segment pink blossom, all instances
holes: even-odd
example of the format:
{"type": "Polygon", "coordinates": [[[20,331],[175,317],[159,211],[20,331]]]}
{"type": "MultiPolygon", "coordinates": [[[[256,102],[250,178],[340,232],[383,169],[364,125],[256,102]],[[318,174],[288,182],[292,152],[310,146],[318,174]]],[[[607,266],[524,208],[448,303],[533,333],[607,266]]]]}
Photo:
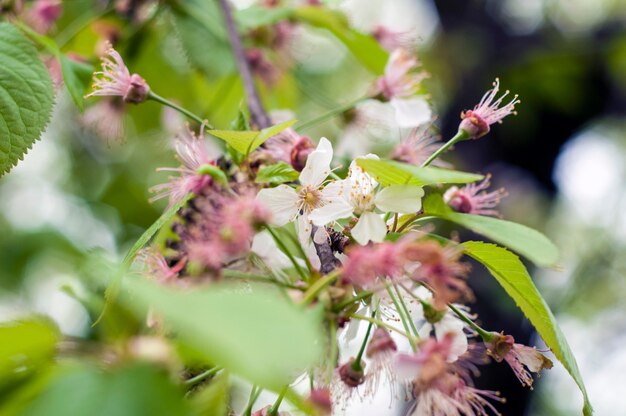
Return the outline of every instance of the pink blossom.
{"type": "Polygon", "coordinates": [[[179,201],[191,192],[198,194],[213,183],[212,177],[199,171],[202,166],[211,164],[216,165],[208,150],[205,141],[202,128],[198,137],[188,127],[176,136],[175,145],[177,157],[183,165],[177,168],[160,168],[156,171],[166,171],[177,172],[179,176],[169,178],[169,182],[152,187],[149,191],[158,193],[149,200],[152,202],[168,196],[170,206],[179,201]]]}
{"type": "Polygon", "coordinates": [[[33,29],[39,33],[46,34],[60,17],[63,11],[63,6],[61,1],[57,0],[36,0],[28,12],[26,18],[26,20],[33,29]]]}
{"type": "Polygon", "coordinates": [[[259,77],[266,85],[271,87],[276,84],[280,76],[280,73],[277,67],[267,60],[261,49],[257,48],[252,48],[245,51],[247,61],[253,73],[259,77]]]}
{"type": "Polygon", "coordinates": [[[123,139],[124,133],[124,110],[126,105],[121,100],[110,99],[106,99],[100,101],[86,109],[82,117],[82,122],[87,128],[95,133],[100,137],[107,141],[111,140],[115,141],[123,139]]]}
{"type": "Polygon", "coordinates": [[[510,114],[515,114],[514,108],[516,104],[521,103],[516,94],[511,101],[501,106],[503,100],[509,93],[508,89],[499,99],[495,99],[499,91],[499,79],[496,78],[492,89],[486,92],[477,106],[472,110],[465,111],[461,115],[462,121],[459,126],[459,130],[465,131],[471,139],[477,139],[487,134],[490,130],[490,126],[496,122],[500,123],[502,119],[510,114]]]}
{"type": "Polygon", "coordinates": [[[117,96],[122,97],[125,102],[136,103],[140,103],[146,100],[150,92],[150,88],[143,78],[137,74],[131,75],[119,53],[109,45],[105,56],[102,57],[102,71],[94,73],[93,92],[85,97],[98,96],[117,96]]]}
{"type": "Polygon", "coordinates": [[[419,69],[420,64],[416,56],[405,49],[400,48],[393,51],[386,66],[384,75],[378,79],[376,84],[380,93],[388,100],[395,98],[409,98],[413,96],[418,92],[421,82],[427,77],[427,73],[419,69]]]}
{"type": "Polygon", "coordinates": [[[181,259],[171,266],[160,251],[155,248],[149,248],[141,251],[139,256],[147,268],[149,276],[157,279],[161,283],[168,283],[176,280],[177,276],[186,265],[186,258],[181,259]]]}
{"type": "Polygon", "coordinates": [[[213,193],[204,201],[198,201],[195,208],[197,213],[182,240],[191,260],[199,262],[211,270],[217,270],[225,263],[246,254],[250,249],[253,237],[260,226],[269,222],[271,218],[268,210],[257,200],[250,196],[242,196],[234,197],[213,193]]]}
{"type": "Polygon", "coordinates": [[[403,49],[397,49],[392,52],[386,65],[384,74],[376,82],[376,92],[393,107],[397,126],[404,128],[413,128],[431,121],[432,113],[429,104],[423,95],[419,95],[420,84],[427,77],[427,73],[419,69],[419,63],[415,55],[403,49]]]}
{"type": "Polygon", "coordinates": [[[434,241],[418,241],[406,246],[404,253],[406,258],[419,263],[419,267],[414,270],[411,275],[412,279],[426,284],[433,294],[433,306],[438,310],[443,310],[448,303],[453,303],[463,299],[472,299],[473,295],[465,280],[469,271],[469,265],[458,261],[463,254],[463,250],[452,245],[442,246],[434,241]]]}
{"type": "Polygon", "coordinates": [[[416,43],[417,37],[413,31],[394,31],[383,25],[379,25],[372,30],[372,35],[381,45],[385,49],[390,52],[391,52],[397,49],[410,49],[416,43]]]}
{"type": "Polygon", "coordinates": [[[304,167],[309,154],[315,150],[315,146],[309,137],[299,135],[295,130],[288,128],[266,141],[263,145],[255,154],[255,158],[264,162],[275,163],[281,161],[291,165],[296,170],[301,172],[304,167]]]}
{"type": "Polygon", "coordinates": [[[311,391],[308,400],[319,412],[321,416],[330,416],[332,413],[332,399],[330,389],[326,388],[316,388],[311,391]]]}
{"type": "Polygon", "coordinates": [[[378,327],[374,332],[367,346],[366,353],[367,358],[370,360],[366,374],[364,386],[365,393],[373,394],[377,391],[380,384],[381,377],[384,376],[391,381],[392,393],[395,382],[395,375],[392,366],[392,361],[397,349],[397,345],[386,329],[378,327]]]}
{"type": "Polygon", "coordinates": [[[482,182],[469,184],[461,188],[453,186],[446,191],[443,198],[446,203],[456,211],[468,214],[492,216],[498,217],[500,215],[498,211],[494,209],[499,203],[502,197],[507,195],[506,191],[502,188],[495,191],[489,192],[484,191],[490,186],[490,176],[488,175],[482,182]]]}
{"type": "MultiPolygon", "coordinates": [[[[438,138],[429,134],[427,129],[413,129],[408,137],[395,146],[391,154],[391,159],[419,166],[429,158],[441,145],[438,138]]],[[[451,164],[436,158],[431,165],[442,167],[451,167],[451,164]]]]}
{"type": "Polygon", "coordinates": [[[511,335],[507,335],[494,333],[494,339],[486,344],[488,354],[498,362],[505,360],[509,365],[520,382],[524,385],[532,388],[533,380],[531,372],[538,373],[544,368],[549,369],[553,367],[553,362],[535,348],[516,343],[511,335]]]}
{"type": "Polygon", "coordinates": [[[452,344],[452,337],[445,336],[440,342],[431,337],[421,344],[419,350],[412,355],[400,354],[397,359],[395,366],[398,377],[409,383],[415,396],[416,401],[410,413],[413,416],[458,416],[462,414],[468,416],[488,416],[488,410],[498,414],[497,410],[489,400],[502,401],[497,392],[474,388],[466,365],[461,362],[450,362],[449,357],[452,344]]]}
{"type": "Polygon", "coordinates": [[[384,242],[382,243],[354,247],[348,250],[347,254],[347,258],[344,263],[342,275],[345,280],[351,283],[364,287],[370,287],[376,282],[377,278],[396,278],[401,276],[403,272],[403,262],[402,251],[403,245],[399,243],[384,242]]]}

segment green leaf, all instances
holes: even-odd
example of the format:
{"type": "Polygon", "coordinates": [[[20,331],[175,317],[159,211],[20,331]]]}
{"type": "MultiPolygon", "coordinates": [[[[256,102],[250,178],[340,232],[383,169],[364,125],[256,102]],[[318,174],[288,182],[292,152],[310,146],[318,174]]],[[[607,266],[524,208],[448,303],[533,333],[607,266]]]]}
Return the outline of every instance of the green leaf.
{"type": "Polygon", "coordinates": [[[299,173],[290,165],[284,162],[280,162],[276,164],[261,167],[258,172],[256,178],[256,183],[261,183],[280,184],[298,179],[299,173]]]}
{"type": "Polygon", "coordinates": [[[89,64],[73,61],[63,54],[54,40],[44,35],[38,33],[22,23],[18,23],[18,27],[23,31],[34,41],[44,48],[58,60],[60,65],[65,85],[76,106],[82,111],[84,107],[84,96],[89,86],[93,72],[93,66],[89,64]]]}
{"type": "Polygon", "coordinates": [[[122,267],[116,272],[107,288],[105,292],[105,306],[101,314],[93,325],[95,325],[101,320],[111,303],[115,301],[119,293],[123,277],[132,263],[137,254],[154,236],[164,225],[171,221],[180,209],[194,196],[191,192],[184,198],[167,209],[140,237],[135,243],[126,255],[122,263],[122,267]]]}
{"type": "Polygon", "coordinates": [[[433,215],[456,223],[505,246],[521,254],[538,265],[546,267],[554,265],[558,261],[559,255],[558,248],[543,234],[535,230],[520,224],[491,217],[458,213],[454,211],[444,203],[440,194],[431,194],[426,197],[423,203],[425,215],[433,215]]]}
{"type": "Polygon", "coordinates": [[[206,132],[212,135],[223,140],[227,143],[234,149],[240,153],[246,155],[255,138],[259,135],[259,131],[241,131],[219,130],[209,130],[206,132]]]}
{"type": "Polygon", "coordinates": [[[226,416],[228,413],[228,388],[229,390],[228,376],[226,372],[222,372],[213,379],[208,386],[193,394],[191,397],[191,403],[200,415],[207,416],[226,416]]]}
{"type": "Polygon", "coordinates": [[[167,372],[146,364],[134,364],[130,366],[119,369],[112,373],[106,373],[95,367],[83,365],[79,367],[61,369],[49,385],[21,414],[27,416],[55,416],[78,415],[103,416],[125,416],[148,415],[155,416],[192,415],[190,404],[184,400],[182,393],[173,383],[167,372]]]}
{"type": "Polygon", "coordinates": [[[269,8],[261,6],[256,6],[252,6],[241,10],[237,10],[234,17],[238,24],[240,30],[247,31],[262,26],[272,25],[282,20],[288,19],[293,13],[293,9],[285,7],[275,7],[269,8]]]}
{"type": "Polygon", "coordinates": [[[63,54],[59,54],[58,58],[60,62],[62,72],[65,85],[76,106],[82,111],[84,108],[84,96],[88,89],[93,71],[93,67],[90,65],[73,61],[63,54]]]}
{"type": "Polygon", "coordinates": [[[432,167],[421,167],[399,162],[387,160],[365,159],[357,159],[355,163],[362,168],[384,186],[399,184],[414,184],[419,186],[436,184],[459,183],[467,183],[474,182],[483,178],[481,175],[464,172],[432,167]]]}
{"type": "Polygon", "coordinates": [[[135,277],[125,280],[125,286],[130,292],[129,296],[120,298],[126,300],[128,307],[133,309],[142,317],[150,306],[164,319],[164,323],[176,334],[179,340],[201,353],[210,363],[220,366],[246,378],[252,382],[277,391],[320,359],[323,351],[323,335],[321,331],[321,315],[318,310],[307,310],[296,305],[277,291],[263,286],[251,285],[251,289],[237,286],[215,284],[205,288],[197,287],[192,291],[161,286],[147,280],[135,277]]]}
{"type": "Polygon", "coordinates": [[[190,64],[210,77],[216,77],[225,75],[235,72],[236,68],[234,57],[226,35],[221,12],[214,1],[198,0],[191,0],[182,2],[169,2],[172,7],[172,16],[176,32],[183,46],[185,54],[190,64]]]}
{"type": "Polygon", "coordinates": [[[56,345],[60,338],[60,333],[54,324],[49,320],[40,318],[0,324],[0,385],[4,385],[4,383],[30,374],[36,370],[40,370],[46,362],[51,363],[56,350],[56,345]]]}
{"type": "Polygon", "coordinates": [[[570,374],[579,387],[584,397],[584,415],[592,415],[592,408],[574,356],[550,309],[536,288],[524,265],[517,256],[505,249],[496,245],[475,241],[470,241],[461,244],[464,248],[466,254],[483,264],[502,286],[510,297],[514,300],[533,325],[546,344],[570,374]]]}
{"type": "Polygon", "coordinates": [[[240,153],[244,155],[247,155],[253,151],[269,139],[292,125],[297,121],[295,120],[291,120],[266,128],[260,131],[243,131],[221,130],[208,130],[207,132],[212,135],[223,140],[240,153]]]}
{"type": "Polygon", "coordinates": [[[54,99],[51,79],[44,65],[39,59],[37,51],[33,44],[15,27],[8,23],[0,23],[0,175],[6,173],[22,159],[26,153],[39,138],[50,118],[54,99]]]}
{"type": "Polygon", "coordinates": [[[340,40],[362,64],[372,72],[377,75],[383,74],[388,58],[388,54],[372,36],[363,34],[351,29],[347,20],[344,15],[339,12],[320,7],[310,6],[295,8],[293,17],[308,24],[328,30],[340,40]]]}

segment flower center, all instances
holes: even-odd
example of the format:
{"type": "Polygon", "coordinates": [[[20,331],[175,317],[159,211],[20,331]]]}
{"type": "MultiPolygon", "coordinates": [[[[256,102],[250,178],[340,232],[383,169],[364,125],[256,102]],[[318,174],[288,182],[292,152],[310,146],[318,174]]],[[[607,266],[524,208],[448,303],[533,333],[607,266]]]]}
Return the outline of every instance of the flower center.
{"type": "Polygon", "coordinates": [[[321,204],[321,199],[322,195],[320,190],[310,186],[306,186],[300,191],[299,195],[302,205],[302,209],[308,212],[312,211],[313,209],[318,208],[321,204]]]}

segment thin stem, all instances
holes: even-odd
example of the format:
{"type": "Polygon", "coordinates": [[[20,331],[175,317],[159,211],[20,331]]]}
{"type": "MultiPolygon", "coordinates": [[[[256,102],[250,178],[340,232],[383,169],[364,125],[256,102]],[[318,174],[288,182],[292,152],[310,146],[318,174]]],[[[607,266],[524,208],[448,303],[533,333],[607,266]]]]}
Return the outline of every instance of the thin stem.
{"type": "Polygon", "coordinates": [[[186,109],[162,97],[151,91],[150,91],[147,98],[154,101],[158,102],[173,109],[177,111],[200,124],[205,124],[210,130],[214,127],[206,122],[208,121],[203,119],[186,109]]]}
{"type": "Polygon", "coordinates": [[[336,366],[337,352],[337,337],[336,339],[337,331],[337,324],[335,320],[331,320],[329,323],[329,335],[330,349],[329,353],[330,357],[329,362],[327,373],[327,383],[329,386],[332,381],[333,373],[336,366]]]}
{"type": "Polygon", "coordinates": [[[340,275],[339,271],[335,271],[323,276],[310,286],[306,292],[305,292],[301,302],[303,304],[307,304],[311,302],[325,287],[333,283],[340,275]]]}
{"type": "MultiPolygon", "coordinates": [[[[403,313],[398,302],[395,298],[388,283],[385,280],[385,286],[390,297],[397,311],[403,326],[407,334],[411,332],[407,323],[406,318],[403,313]]],[[[412,335],[408,338],[412,348],[416,352],[416,346],[413,339],[412,335]]]]}
{"type": "Polygon", "coordinates": [[[378,319],[358,314],[350,314],[349,317],[360,320],[374,323],[378,326],[388,329],[397,333],[403,336],[408,339],[412,346],[413,344],[413,336],[406,332],[396,328],[395,327],[384,322],[378,319]]]}
{"type": "Polygon", "coordinates": [[[284,235],[288,235],[286,236],[292,241],[305,262],[309,273],[313,272],[313,267],[307,255],[298,240],[290,233],[285,231],[284,235]]]}
{"type": "Polygon", "coordinates": [[[289,385],[287,385],[281,392],[272,407],[268,410],[268,415],[274,416],[278,415],[278,410],[285,396],[289,389],[289,385]]]}
{"type": "Polygon", "coordinates": [[[493,339],[493,335],[490,332],[483,329],[470,319],[461,311],[449,302],[448,306],[459,318],[465,322],[480,335],[483,341],[487,342],[493,339]]]}
{"type": "Polygon", "coordinates": [[[247,406],[246,407],[242,413],[243,416],[251,416],[252,409],[254,405],[255,402],[260,394],[262,390],[261,388],[255,385],[253,385],[247,406]]]}
{"type": "MultiPolygon", "coordinates": [[[[370,334],[374,323],[370,321],[364,338],[361,345],[360,349],[355,359],[352,364],[352,369],[355,371],[363,371],[361,363],[362,357],[365,351],[370,334]]],[[[372,318],[375,318],[377,308],[372,310],[372,318]]]]}
{"type": "Polygon", "coordinates": [[[193,385],[204,380],[209,377],[216,374],[217,373],[223,369],[220,367],[214,367],[208,370],[207,370],[202,373],[184,381],[184,384],[191,385],[193,385]]]}
{"type": "Polygon", "coordinates": [[[398,297],[398,299],[401,305],[406,316],[414,335],[418,339],[420,338],[419,334],[408,309],[400,292],[397,286],[393,285],[394,288],[398,297]]]}
{"type": "Polygon", "coordinates": [[[292,263],[294,267],[300,275],[304,281],[307,281],[309,276],[301,268],[294,257],[291,253],[287,248],[283,242],[270,227],[265,227],[266,229],[271,235],[278,247],[282,250],[292,263]]]}
{"type": "Polygon", "coordinates": [[[310,120],[296,125],[295,129],[299,131],[303,131],[320,123],[336,116],[345,112],[346,111],[351,109],[360,103],[371,97],[361,97],[353,101],[338,107],[310,120]]]}
{"type": "Polygon", "coordinates": [[[398,223],[398,220],[399,214],[397,213],[394,214],[394,219],[392,228],[392,232],[396,232],[397,227],[398,223]]]}
{"type": "Polygon", "coordinates": [[[439,156],[446,151],[455,144],[461,141],[469,139],[469,134],[464,130],[459,130],[455,136],[443,145],[428,158],[420,167],[425,167],[429,165],[439,156]]]}
{"type": "Polygon", "coordinates": [[[264,109],[254,82],[251,70],[248,63],[242,43],[236,28],[231,7],[228,0],[219,0],[220,5],[223,12],[229,39],[233,52],[242,80],[252,120],[261,129],[271,126],[271,121],[264,109]]]}
{"type": "Polygon", "coordinates": [[[334,306],[333,309],[335,311],[340,311],[346,307],[352,304],[368,297],[372,296],[373,293],[369,291],[362,291],[362,292],[353,297],[342,302],[334,306]]]}
{"type": "Polygon", "coordinates": [[[423,211],[420,211],[405,221],[396,231],[398,233],[402,232],[421,216],[423,215],[423,211]]]}

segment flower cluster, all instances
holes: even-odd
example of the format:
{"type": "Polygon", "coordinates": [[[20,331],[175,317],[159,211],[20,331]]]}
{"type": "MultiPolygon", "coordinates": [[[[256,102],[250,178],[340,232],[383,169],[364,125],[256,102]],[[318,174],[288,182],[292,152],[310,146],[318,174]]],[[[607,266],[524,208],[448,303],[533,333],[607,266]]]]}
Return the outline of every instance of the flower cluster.
{"type": "MultiPolygon", "coordinates": [[[[232,146],[227,153],[209,147],[201,117],[193,116],[200,126],[198,135],[188,127],[174,139],[179,167],[157,169],[175,173],[167,182],[153,187],[154,201],[167,197],[170,207],[180,207],[167,235],[157,246],[144,250],[141,258],[152,278],[163,284],[186,282],[212,283],[218,278],[264,281],[282,287],[286,296],[305,307],[312,304],[324,311],[331,356],[311,369],[308,404],[326,416],[356,400],[363,401],[389,386],[394,400],[412,399],[411,416],[487,416],[503,399],[493,390],[475,388],[473,381],[477,367],[490,359],[507,362],[523,385],[532,386],[532,374],[553,365],[540,351],[514,342],[514,337],[482,329],[466,304],[474,300],[468,263],[463,260],[465,245],[432,232],[437,224],[421,225],[441,213],[428,204],[434,200],[443,213],[460,212],[453,218],[481,215],[498,217],[497,207],[505,190],[488,191],[490,176],[475,184],[469,181],[475,176],[446,169],[451,166],[438,157],[460,140],[483,137],[492,125],[513,112],[517,97],[502,106],[506,93],[498,98],[499,80],[474,109],[463,113],[458,136],[443,144],[432,133],[433,115],[421,82],[427,77],[414,53],[407,48],[412,41],[410,33],[395,33],[380,26],[373,34],[391,52],[385,69],[365,99],[395,113],[394,129],[401,129],[403,140],[388,148],[389,161],[365,150],[343,165],[335,164],[333,142],[323,136],[317,143],[296,127],[284,129],[239,156],[233,144],[259,133],[207,130],[232,146]],[[261,179],[260,172],[279,172],[275,177],[261,179]],[[431,164],[439,169],[424,169],[431,164]]],[[[90,96],[119,96],[126,102],[139,103],[150,97],[188,116],[189,112],[151,93],[147,83],[137,74],[131,75],[117,51],[109,49],[90,96]]],[[[255,46],[244,52],[242,63],[272,86],[281,74],[267,57],[268,43],[284,53],[295,23],[284,22],[270,26],[269,32],[257,28],[248,34],[255,46]]],[[[288,414],[277,410],[285,393],[272,405],[253,405],[259,390],[253,390],[248,415],[288,414]]],[[[338,110],[335,115],[353,116],[356,108],[338,110]]],[[[275,8],[277,2],[265,2],[264,7],[275,8]]]]}

